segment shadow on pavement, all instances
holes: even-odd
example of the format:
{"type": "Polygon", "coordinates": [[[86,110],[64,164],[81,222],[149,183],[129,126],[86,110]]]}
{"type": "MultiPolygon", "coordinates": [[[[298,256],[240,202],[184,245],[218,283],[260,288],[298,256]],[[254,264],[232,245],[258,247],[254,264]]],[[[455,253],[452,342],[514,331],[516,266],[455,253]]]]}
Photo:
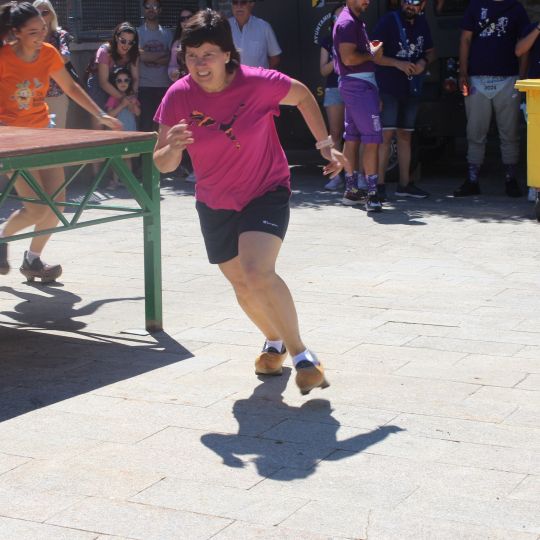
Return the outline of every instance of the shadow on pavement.
{"type": "Polygon", "coordinates": [[[233,435],[217,433],[206,434],[201,437],[201,442],[222,458],[224,464],[230,467],[242,468],[246,465],[239,456],[256,456],[249,460],[254,462],[260,475],[266,477],[279,460],[276,454],[280,453],[280,446],[287,441],[294,443],[297,447],[296,457],[302,456],[302,466],[297,468],[293,465],[280,469],[272,479],[282,481],[289,481],[308,477],[316,472],[319,461],[337,461],[361,452],[391,435],[405,430],[395,425],[388,425],[342,440],[337,441],[337,433],[341,423],[332,416],[331,402],[325,399],[312,399],[304,403],[300,407],[290,406],[284,402],[282,394],[291,375],[291,368],[284,368],[282,377],[258,377],[262,382],[248,399],[237,400],[233,407],[233,413],[239,425],[238,433],[233,435]],[[252,437],[252,414],[273,416],[277,413],[284,417],[283,421],[258,437],[252,437]]]}

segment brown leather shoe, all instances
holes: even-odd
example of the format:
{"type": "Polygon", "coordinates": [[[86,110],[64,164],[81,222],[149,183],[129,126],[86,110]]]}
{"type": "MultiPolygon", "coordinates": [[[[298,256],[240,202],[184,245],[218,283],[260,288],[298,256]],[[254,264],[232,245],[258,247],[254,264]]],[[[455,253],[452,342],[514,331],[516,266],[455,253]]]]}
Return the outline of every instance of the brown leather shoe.
{"type": "Polygon", "coordinates": [[[60,264],[50,265],[42,262],[40,258],[34,259],[32,263],[29,263],[27,257],[27,252],[25,252],[23,262],[20,268],[20,272],[26,277],[29,282],[33,282],[37,278],[41,279],[41,283],[48,283],[56,280],[62,273],[62,268],[60,264]]]}
{"type": "Polygon", "coordinates": [[[323,389],[328,387],[329,383],[324,374],[324,369],[320,363],[315,364],[307,360],[303,360],[295,366],[297,371],[296,376],[296,383],[299,388],[302,395],[307,395],[315,388],[319,388],[323,389]]]}
{"type": "Polygon", "coordinates": [[[278,376],[282,374],[282,366],[287,356],[287,350],[283,346],[281,353],[272,347],[263,350],[257,358],[255,362],[255,373],[258,375],[263,375],[278,376]]]}

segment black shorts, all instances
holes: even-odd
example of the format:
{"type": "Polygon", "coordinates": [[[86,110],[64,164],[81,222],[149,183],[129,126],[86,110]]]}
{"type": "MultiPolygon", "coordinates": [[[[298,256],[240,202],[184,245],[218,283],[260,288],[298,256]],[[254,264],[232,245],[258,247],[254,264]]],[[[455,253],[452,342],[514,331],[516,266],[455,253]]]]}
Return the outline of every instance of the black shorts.
{"type": "Polygon", "coordinates": [[[229,261],[238,255],[238,240],[241,233],[251,231],[265,232],[277,236],[283,240],[288,227],[290,211],[289,205],[290,193],[287,188],[280,186],[275,190],[268,192],[252,201],[240,211],[217,209],[212,209],[198,200],[196,204],[207,253],[211,264],[219,264],[229,261]]]}

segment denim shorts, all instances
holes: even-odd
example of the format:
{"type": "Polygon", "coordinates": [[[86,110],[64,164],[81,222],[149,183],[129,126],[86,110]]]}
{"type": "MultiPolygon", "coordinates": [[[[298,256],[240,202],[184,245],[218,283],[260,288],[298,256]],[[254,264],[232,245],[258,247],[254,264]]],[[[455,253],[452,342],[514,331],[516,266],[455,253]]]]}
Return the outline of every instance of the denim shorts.
{"type": "Polygon", "coordinates": [[[325,90],[323,106],[326,107],[338,105],[343,105],[343,100],[339,91],[338,87],[327,87],[325,90]]]}
{"type": "Polygon", "coordinates": [[[419,102],[419,98],[414,96],[410,96],[399,98],[387,93],[381,93],[380,96],[382,103],[381,122],[384,129],[402,129],[408,131],[414,131],[419,102]]]}

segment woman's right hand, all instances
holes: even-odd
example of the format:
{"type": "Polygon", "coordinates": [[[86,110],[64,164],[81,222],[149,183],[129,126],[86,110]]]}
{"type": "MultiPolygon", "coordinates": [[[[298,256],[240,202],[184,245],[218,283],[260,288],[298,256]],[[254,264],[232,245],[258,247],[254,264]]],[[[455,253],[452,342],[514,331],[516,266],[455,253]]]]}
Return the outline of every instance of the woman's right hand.
{"type": "Polygon", "coordinates": [[[193,133],[188,129],[189,127],[184,118],[179,123],[174,126],[169,130],[167,134],[166,141],[170,148],[178,150],[183,151],[186,147],[194,142],[193,133]]]}
{"type": "Polygon", "coordinates": [[[99,122],[103,125],[110,128],[110,129],[115,130],[122,131],[124,128],[123,123],[116,118],[115,118],[109,115],[104,115],[99,118],[99,122]]]}

